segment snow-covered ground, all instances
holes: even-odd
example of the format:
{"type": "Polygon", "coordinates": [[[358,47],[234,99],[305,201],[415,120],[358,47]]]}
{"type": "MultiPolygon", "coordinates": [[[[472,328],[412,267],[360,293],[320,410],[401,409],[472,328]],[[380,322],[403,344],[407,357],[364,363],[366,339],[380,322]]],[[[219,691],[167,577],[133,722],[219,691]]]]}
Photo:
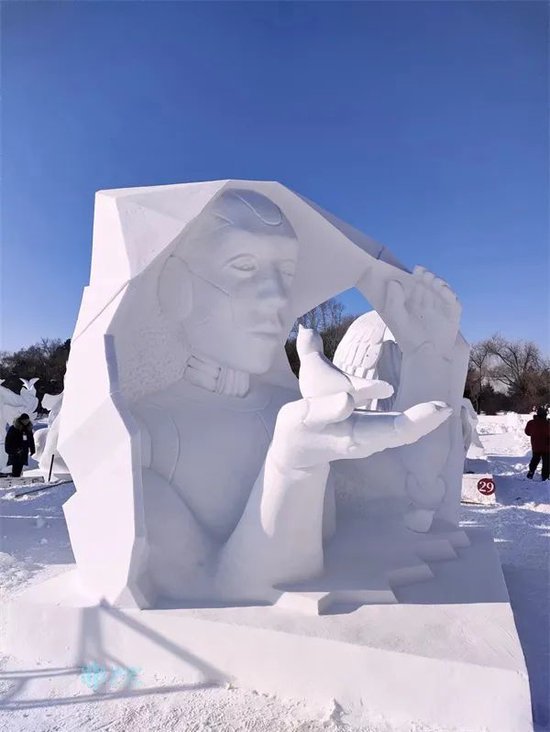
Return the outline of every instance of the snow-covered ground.
{"type": "MultiPolygon", "coordinates": [[[[170,732],[174,730],[189,732],[252,730],[262,732],[352,731],[339,707],[328,699],[325,711],[315,713],[300,702],[286,702],[270,697],[225,687],[181,687],[159,678],[154,686],[140,683],[139,675],[130,688],[95,691],[87,685],[80,669],[22,669],[4,654],[0,660],[0,729],[16,732],[67,732],[80,730],[120,732],[170,732]]],[[[529,454],[528,440],[523,432],[526,416],[480,417],[479,430],[496,478],[497,505],[488,507],[463,505],[463,525],[486,527],[492,531],[498,546],[519,634],[529,670],[536,726],[538,730],[550,729],[550,635],[549,626],[550,482],[528,481],[525,477],[529,454]]],[[[73,559],[61,506],[74,491],[71,483],[20,498],[13,497],[18,487],[8,479],[0,479],[0,602],[4,602],[29,584],[64,571],[73,559]]],[[[372,732],[391,732],[390,727],[378,727],[372,732]]],[[[416,724],[410,731],[426,732],[416,724]]],[[[491,694],[491,680],[488,676],[487,693],[491,694]]],[[[0,624],[0,653],[3,629],[0,624]]]]}
{"type": "Polygon", "coordinates": [[[496,479],[497,507],[463,506],[462,521],[464,526],[473,525],[486,527],[491,530],[497,544],[514,614],[516,625],[526,659],[530,678],[534,718],[538,730],[550,729],[550,481],[540,482],[540,468],[533,481],[526,479],[527,467],[531,455],[529,439],[524,433],[524,425],[530,416],[518,415],[480,417],[479,431],[496,479]]]}

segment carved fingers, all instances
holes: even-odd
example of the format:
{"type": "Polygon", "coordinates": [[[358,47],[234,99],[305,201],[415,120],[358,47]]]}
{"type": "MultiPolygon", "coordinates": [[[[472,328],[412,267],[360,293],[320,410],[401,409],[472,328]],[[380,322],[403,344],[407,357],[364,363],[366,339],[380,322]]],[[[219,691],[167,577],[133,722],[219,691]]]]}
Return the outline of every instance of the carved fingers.
{"type": "Polygon", "coordinates": [[[425,343],[431,343],[439,353],[448,355],[455,343],[461,311],[461,307],[455,295],[446,282],[421,266],[417,266],[407,281],[399,282],[395,280],[388,282],[385,309],[385,316],[402,350],[411,350],[425,343]]]}
{"type": "Polygon", "coordinates": [[[451,319],[460,317],[460,305],[456,296],[449,286],[445,281],[423,267],[417,265],[413,271],[413,275],[416,281],[412,296],[412,301],[416,309],[422,310],[438,310],[451,319]]]}
{"type": "Polygon", "coordinates": [[[442,402],[428,402],[416,405],[402,413],[397,414],[377,413],[362,413],[355,412],[351,419],[353,420],[353,441],[355,445],[352,451],[352,457],[364,457],[387,448],[411,444],[434,430],[450,416],[452,409],[442,402]]]}
{"type": "MultiPolygon", "coordinates": [[[[435,401],[416,404],[397,417],[396,429],[404,436],[412,442],[431,432],[448,419],[452,413],[453,409],[443,402],[435,401]]],[[[402,444],[409,444],[407,441],[402,444]]]]}
{"type": "Polygon", "coordinates": [[[387,448],[412,443],[435,429],[447,419],[453,410],[441,402],[429,402],[416,405],[402,414],[355,412],[353,398],[347,392],[327,396],[301,400],[285,405],[279,413],[272,448],[279,463],[291,468],[303,468],[324,464],[337,459],[366,457],[387,448]]]}
{"type": "Polygon", "coordinates": [[[406,293],[401,283],[396,280],[391,280],[387,285],[385,311],[387,313],[393,312],[398,320],[406,316],[406,293]]]}

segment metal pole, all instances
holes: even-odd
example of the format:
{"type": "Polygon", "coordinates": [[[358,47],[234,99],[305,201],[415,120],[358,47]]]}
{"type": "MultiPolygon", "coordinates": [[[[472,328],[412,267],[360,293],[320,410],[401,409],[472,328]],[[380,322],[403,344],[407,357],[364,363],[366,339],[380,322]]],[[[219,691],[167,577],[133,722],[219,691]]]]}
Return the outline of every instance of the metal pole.
{"type": "Polygon", "coordinates": [[[55,456],[55,453],[52,453],[48,477],[48,483],[50,482],[53,469],[54,460],[55,456]]]}

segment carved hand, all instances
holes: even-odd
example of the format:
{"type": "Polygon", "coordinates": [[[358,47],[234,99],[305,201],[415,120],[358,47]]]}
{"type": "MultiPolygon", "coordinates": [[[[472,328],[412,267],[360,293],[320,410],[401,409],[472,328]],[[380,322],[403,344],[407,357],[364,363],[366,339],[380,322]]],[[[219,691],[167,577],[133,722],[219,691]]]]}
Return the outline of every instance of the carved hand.
{"type": "Polygon", "coordinates": [[[326,465],[333,460],[351,458],[363,458],[385,449],[414,442],[440,425],[451,414],[451,409],[441,402],[420,403],[403,413],[391,414],[354,411],[354,407],[373,397],[368,393],[372,390],[383,397],[392,393],[393,388],[384,381],[373,381],[347,376],[324,357],[322,339],[312,330],[300,328],[296,346],[301,360],[299,383],[303,399],[284,405],[278,415],[269,455],[281,469],[298,469],[326,465]]]}
{"type": "Polygon", "coordinates": [[[305,469],[328,464],[331,460],[363,458],[390,447],[413,443],[421,437],[435,429],[448,418],[452,410],[442,402],[429,402],[416,405],[402,413],[373,413],[354,411],[354,400],[350,394],[340,393],[326,396],[303,399],[284,405],[279,413],[269,454],[281,470],[305,469]]]}
{"type": "Polygon", "coordinates": [[[405,282],[391,280],[385,284],[377,275],[374,268],[365,275],[364,286],[366,291],[372,291],[371,299],[377,310],[394,335],[401,349],[405,354],[414,350],[427,343],[431,344],[437,354],[448,357],[451,353],[457,337],[461,312],[461,306],[456,296],[447,283],[422,267],[417,266],[405,282]]]}

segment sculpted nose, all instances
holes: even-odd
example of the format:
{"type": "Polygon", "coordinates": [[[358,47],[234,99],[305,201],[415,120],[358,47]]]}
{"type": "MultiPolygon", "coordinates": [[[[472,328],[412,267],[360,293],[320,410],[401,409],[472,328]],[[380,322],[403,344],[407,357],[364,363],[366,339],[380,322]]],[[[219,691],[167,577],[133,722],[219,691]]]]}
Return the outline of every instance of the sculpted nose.
{"type": "Polygon", "coordinates": [[[274,268],[262,281],[258,289],[258,294],[261,300],[275,307],[280,308],[286,304],[288,299],[288,294],[280,272],[274,268]]]}

